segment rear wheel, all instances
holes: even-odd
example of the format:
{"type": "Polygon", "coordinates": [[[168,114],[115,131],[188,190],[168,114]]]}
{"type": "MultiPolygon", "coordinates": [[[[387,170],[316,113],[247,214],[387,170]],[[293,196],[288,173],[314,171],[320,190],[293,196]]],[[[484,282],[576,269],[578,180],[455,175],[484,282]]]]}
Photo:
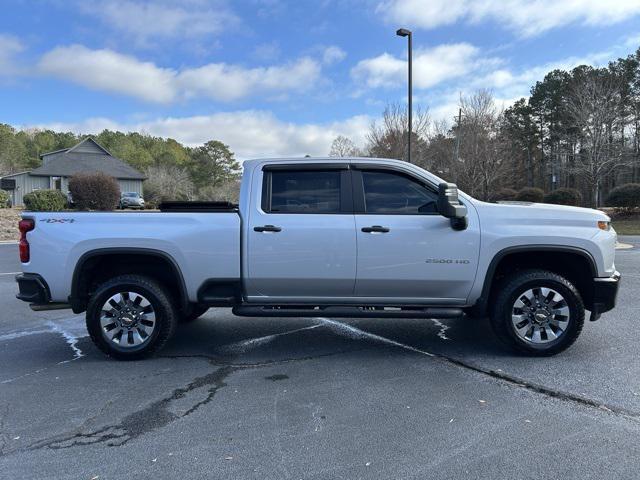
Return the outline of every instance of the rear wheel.
{"type": "Polygon", "coordinates": [[[574,343],[583,328],[585,312],[581,297],[574,285],[565,278],[553,272],[540,270],[529,270],[515,273],[504,280],[498,288],[491,314],[491,325],[497,336],[506,344],[520,353],[537,356],[547,356],[556,354],[566,349],[574,343]]]}
{"type": "Polygon", "coordinates": [[[98,348],[108,355],[121,360],[134,360],[149,356],[161,349],[174,332],[177,318],[174,308],[164,287],[151,278],[137,275],[122,275],[111,279],[99,286],[89,303],[86,315],[87,328],[91,338],[98,348]]]}

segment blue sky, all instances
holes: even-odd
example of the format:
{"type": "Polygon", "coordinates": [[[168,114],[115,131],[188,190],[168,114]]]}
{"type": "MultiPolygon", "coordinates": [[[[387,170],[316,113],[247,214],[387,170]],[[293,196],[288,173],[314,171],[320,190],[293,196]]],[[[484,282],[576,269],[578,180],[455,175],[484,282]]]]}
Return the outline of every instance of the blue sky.
{"type": "Polygon", "coordinates": [[[499,106],[508,106],[553,68],[569,68],[582,63],[601,65],[640,48],[640,0],[502,0],[288,0],[151,0],[4,0],[0,28],[0,121],[22,128],[44,127],[90,133],[106,128],[143,131],[195,145],[213,138],[226,141],[241,159],[270,155],[326,155],[332,139],[340,133],[363,145],[369,124],[380,116],[386,102],[406,102],[406,41],[394,35],[401,25],[414,31],[414,103],[429,108],[433,119],[452,119],[459,96],[480,88],[492,89],[499,106]]]}

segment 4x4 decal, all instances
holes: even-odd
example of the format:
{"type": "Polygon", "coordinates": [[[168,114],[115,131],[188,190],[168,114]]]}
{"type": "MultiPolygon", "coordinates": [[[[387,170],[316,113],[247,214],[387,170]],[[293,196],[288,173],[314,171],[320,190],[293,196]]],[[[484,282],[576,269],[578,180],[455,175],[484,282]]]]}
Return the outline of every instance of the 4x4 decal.
{"type": "Polygon", "coordinates": [[[55,218],[48,218],[46,219],[42,219],[41,222],[50,223],[74,223],[75,219],[55,218]]]}

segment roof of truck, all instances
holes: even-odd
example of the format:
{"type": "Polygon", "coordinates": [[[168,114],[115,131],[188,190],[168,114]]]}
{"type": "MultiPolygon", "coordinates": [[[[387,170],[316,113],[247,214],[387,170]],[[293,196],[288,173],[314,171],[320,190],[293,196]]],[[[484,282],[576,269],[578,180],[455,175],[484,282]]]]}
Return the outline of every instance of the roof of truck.
{"type": "Polygon", "coordinates": [[[396,163],[400,165],[406,165],[407,163],[401,160],[384,158],[362,157],[294,157],[272,158],[251,159],[243,162],[246,167],[257,163],[373,163],[381,162],[386,163],[396,163]]]}
{"type": "Polygon", "coordinates": [[[386,165],[392,164],[401,167],[407,168],[411,170],[425,174],[429,177],[436,183],[444,182],[444,180],[433,173],[429,172],[418,166],[401,160],[383,158],[361,157],[325,157],[300,157],[278,158],[267,158],[246,160],[243,164],[243,169],[251,168],[257,164],[321,164],[333,163],[342,164],[349,163],[374,164],[378,163],[386,165]]]}

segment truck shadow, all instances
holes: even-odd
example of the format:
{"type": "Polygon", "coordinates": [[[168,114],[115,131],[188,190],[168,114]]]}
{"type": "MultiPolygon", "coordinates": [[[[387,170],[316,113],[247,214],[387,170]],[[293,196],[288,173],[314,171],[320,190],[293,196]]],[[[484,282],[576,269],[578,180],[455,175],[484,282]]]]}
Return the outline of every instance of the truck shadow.
{"type": "Polygon", "coordinates": [[[389,355],[388,351],[409,352],[460,357],[501,357],[514,355],[499,344],[492,332],[487,319],[463,318],[452,320],[408,319],[257,318],[238,318],[223,309],[212,309],[199,319],[189,324],[181,325],[163,353],[169,355],[204,355],[239,363],[251,363],[270,362],[313,357],[377,347],[387,347],[385,355],[389,355]]]}

